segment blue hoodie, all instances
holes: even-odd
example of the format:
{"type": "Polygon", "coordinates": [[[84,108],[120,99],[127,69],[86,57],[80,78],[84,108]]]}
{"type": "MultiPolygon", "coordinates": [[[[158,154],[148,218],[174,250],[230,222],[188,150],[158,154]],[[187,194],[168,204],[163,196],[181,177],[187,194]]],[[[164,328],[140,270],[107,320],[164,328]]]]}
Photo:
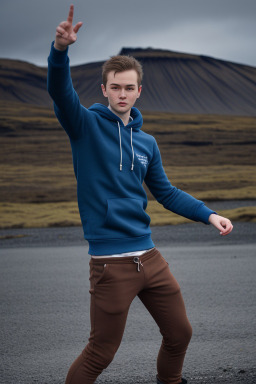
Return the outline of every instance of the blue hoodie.
{"type": "Polygon", "coordinates": [[[52,46],[48,61],[48,90],[54,102],[54,108],[57,118],[69,137],[72,150],[74,171],[77,181],[77,194],[79,210],[84,232],[84,237],[89,243],[89,255],[108,255],[132,251],[137,251],[152,248],[154,244],[151,238],[150,217],[145,211],[147,206],[147,195],[142,185],[143,180],[157,201],[169,210],[192,220],[208,224],[208,217],[214,212],[205,206],[203,202],[182,191],[171,185],[163,169],[160,152],[154,137],[141,130],[143,122],[142,116],[138,109],[132,107],[129,124],[125,127],[122,120],[102,104],[94,104],[88,110],[80,104],[79,98],[73,87],[70,72],[68,51],[58,51],[52,46]]]}

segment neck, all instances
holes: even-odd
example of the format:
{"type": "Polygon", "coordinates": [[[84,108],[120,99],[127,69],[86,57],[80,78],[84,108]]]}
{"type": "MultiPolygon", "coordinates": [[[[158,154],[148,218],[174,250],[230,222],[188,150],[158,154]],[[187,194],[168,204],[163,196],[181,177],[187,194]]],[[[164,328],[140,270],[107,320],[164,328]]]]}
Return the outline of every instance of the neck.
{"type": "Polygon", "coordinates": [[[127,124],[128,126],[130,114],[131,110],[128,111],[122,114],[117,112],[118,111],[113,110],[110,105],[108,107],[111,111],[112,112],[119,117],[122,121],[125,127],[127,124]]]}

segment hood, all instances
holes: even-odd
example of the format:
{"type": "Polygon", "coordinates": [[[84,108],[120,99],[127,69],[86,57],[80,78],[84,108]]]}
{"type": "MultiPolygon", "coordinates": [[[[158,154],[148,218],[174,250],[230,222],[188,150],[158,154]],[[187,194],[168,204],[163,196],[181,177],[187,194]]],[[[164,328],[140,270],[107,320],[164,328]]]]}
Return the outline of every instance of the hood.
{"type": "MultiPolygon", "coordinates": [[[[104,105],[99,103],[94,103],[89,109],[89,110],[97,113],[101,116],[111,121],[117,122],[117,121],[123,125],[123,123],[121,119],[111,111],[108,107],[104,105]]],[[[132,127],[133,131],[139,131],[141,128],[143,123],[143,119],[141,114],[139,110],[137,108],[133,107],[132,106],[130,117],[131,115],[131,120],[127,126],[125,127],[130,128],[132,127]]]]}

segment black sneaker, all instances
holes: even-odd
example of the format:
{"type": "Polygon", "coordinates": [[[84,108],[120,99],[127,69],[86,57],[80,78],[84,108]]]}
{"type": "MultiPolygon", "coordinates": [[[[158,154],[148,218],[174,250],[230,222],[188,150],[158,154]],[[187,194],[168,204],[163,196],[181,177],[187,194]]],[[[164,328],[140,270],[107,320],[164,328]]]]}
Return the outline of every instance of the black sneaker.
{"type": "MultiPolygon", "coordinates": [[[[187,384],[187,380],[183,378],[182,377],[182,381],[178,384],[187,384]]],[[[164,384],[157,378],[159,377],[156,377],[157,381],[157,384],[164,384]]]]}

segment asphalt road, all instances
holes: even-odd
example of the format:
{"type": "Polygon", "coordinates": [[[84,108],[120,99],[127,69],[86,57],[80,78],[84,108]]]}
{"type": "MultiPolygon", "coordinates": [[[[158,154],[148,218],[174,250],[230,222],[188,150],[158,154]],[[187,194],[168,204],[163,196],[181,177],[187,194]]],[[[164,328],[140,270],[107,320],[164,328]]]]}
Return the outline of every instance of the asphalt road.
{"type": "MultiPolygon", "coordinates": [[[[1,240],[0,244],[1,334],[1,361],[0,384],[64,384],[66,374],[70,364],[87,342],[90,327],[89,320],[89,311],[88,248],[81,235],[81,228],[54,228],[45,230],[22,230],[0,231],[1,240]]],[[[171,269],[181,286],[189,318],[193,328],[193,335],[185,361],[183,374],[191,384],[236,383],[256,384],[256,347],[255,338],[256,302],[255,298],[256,236],[256,223],[235,223],[233,233],[227,237],[220,237],[215,229],[201,224],[191,224],[174,227],[152,227],[153,238],[157,247],[169,263],[171,269]]],[[[156,325],[139,300],[135,299],[131,307],[123,340],[113,362],[97,381],[99,384],[108,383],[129,384],[133,383],[154,384],[156,358],[161,339],[156,325]]]]}

